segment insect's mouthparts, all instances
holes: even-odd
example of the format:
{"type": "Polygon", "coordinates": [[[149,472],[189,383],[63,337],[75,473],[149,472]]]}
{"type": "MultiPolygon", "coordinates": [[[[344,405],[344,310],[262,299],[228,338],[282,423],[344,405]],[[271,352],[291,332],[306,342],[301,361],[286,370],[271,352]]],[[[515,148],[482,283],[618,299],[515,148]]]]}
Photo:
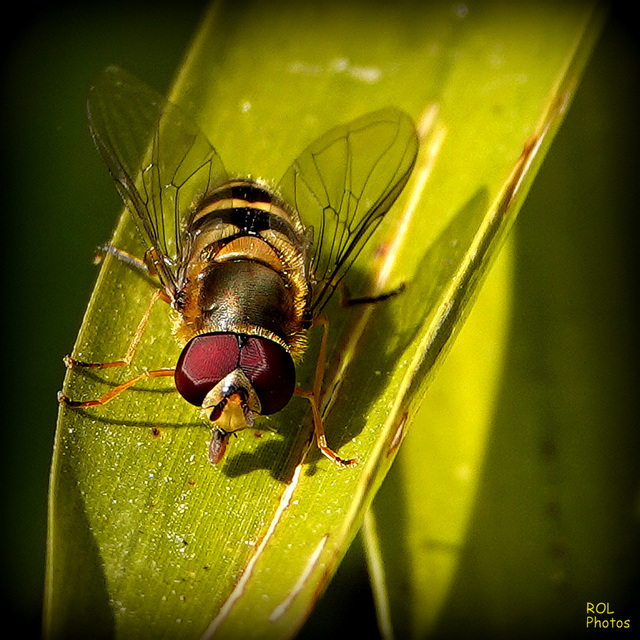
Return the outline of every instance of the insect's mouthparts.
{"type": "Polygon", "coordinates": [[[215,427],[213,431],[209,447],[209,459],[212,464],[217,464],[224,456],[230,435],[230,434],[216,427],[215,427]]]}
{"type": "Polygon", "coordinates": [[[253,426],[254,420],[254,413],[249,407],[246,400],[246,394],[239,390],[225,397],[216,405],[212,409],[209,416],[209,420],[220,430],[229,433],[253,426]]]}

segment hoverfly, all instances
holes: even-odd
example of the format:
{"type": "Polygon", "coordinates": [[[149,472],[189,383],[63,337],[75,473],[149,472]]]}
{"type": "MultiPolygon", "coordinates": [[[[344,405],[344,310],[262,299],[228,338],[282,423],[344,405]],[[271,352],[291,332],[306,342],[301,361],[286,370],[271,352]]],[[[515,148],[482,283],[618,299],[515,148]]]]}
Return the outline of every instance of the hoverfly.
{"type": "Polygon", "coordinates": [[[97,400],[73,401],[60,393],[60,401],[76,408],[105,404],[144,377],[172,376],[183,399],[200,408],[213,426],[209,454],[212,464],[222,460],[230,435],[253,424],[255,416],[273,414],[284,408],[295,393],[311,400],[316,441],[323,454],[343,466],[356,462],[342,459],[327,445],[319,405],[326,347],[327,323],[319,314],[407,182],[416,159],[419,138],[408,114],[389,107],[334,128],[314,142],[296,159],[275,188],[262,180],[228,176],[220,157],[196,124],[174,105],[139,80],[117,67],[108,67],[89,91],[88,110],[91,134],[148,249],[142,260],[108,244],[102,249],[158,278],[158,286],[121,362],[91,363],[65,358],[67,366],[102,368],[129,365],[154,302],[159,298],[170,304],[175,312],[175,335],[183,349],[175,368],[148,371],[117,386],[97,400]],[[307,330],[316,323],[325,327],[312,391],[297,390],[295,366],[305,351],[307,330]],[[304,220],[316,223],[316,238],[304,220]]]}

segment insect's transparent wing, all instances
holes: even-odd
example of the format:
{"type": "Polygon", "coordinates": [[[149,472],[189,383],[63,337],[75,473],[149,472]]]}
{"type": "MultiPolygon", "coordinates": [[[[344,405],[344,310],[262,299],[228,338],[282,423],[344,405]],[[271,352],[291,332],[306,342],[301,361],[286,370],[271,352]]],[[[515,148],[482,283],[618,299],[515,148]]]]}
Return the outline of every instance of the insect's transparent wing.
{"type": "Polygon", "coordinates": [[[172,294],[176,293],[178,273],[185,251],[184,230],[191,212],[194,199],[226,180],[226,172],[218,154],[195,123],[177,107],[138,79],[121,69],[111,66],[99,75],[89,92],[88,109],[90,128],[93,139],[141,233],[149,248],[153,249],[150,255],[165,287],[172,294]]]}
{"type": "Polygon", "coordinates": [[[298,211],[304,224],[314,226],[314,243],[311,251],[309,269],[315,281],[310,309],[311,314],[317,314],[327,302],[333,292],[406,184],[415,163],[419,141],[413,121],[405,112],[395,108],[387,108],[369,114],[329,131],[309,146],[299,157],[285,174],[279,185],[282,196],[298,211]]]}

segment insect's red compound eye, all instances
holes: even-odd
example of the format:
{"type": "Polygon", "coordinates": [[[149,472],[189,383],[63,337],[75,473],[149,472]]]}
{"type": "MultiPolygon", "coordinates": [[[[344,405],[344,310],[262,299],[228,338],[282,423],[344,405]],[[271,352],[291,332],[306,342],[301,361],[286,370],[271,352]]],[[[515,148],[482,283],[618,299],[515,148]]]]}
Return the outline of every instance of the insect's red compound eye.
{"type": "Polygon", "coordinates": [[[189,402],[201,407],[206,396],[218,383],[237,368],[241,368],[252,386],[260,402],[262,415],[268,415],[280,411],[289,401],[295,389],[295,367],[291,356],[285,348],[270,339],[259,336],[249,336],[230,333],[217,333],[195,336],[184,348],[177,363],[175,373],[175,384],[181,395],[189,402]]]}
{"type": "Polygon", "coordinates": [[[261,414],[266,415],[273,414],[283,409],[292,397],[295,387],[295,367],[290,354],[279,344],[267,338],[259,336],[247,336],[240,353],[240,365],[245,374],[252,384],[261,404],[261,414]]]}
{"type": "Polygon", "coordinates": [[[226,376],[238,367],[240,352],[240,347],[237,335],[232,333],[202,334],[193,338],[184,348],[177,363],[174,377],[176,386],[179,392],[188,402],[197,406],[201,406],[207,394],[214,387],[226,376]]]}

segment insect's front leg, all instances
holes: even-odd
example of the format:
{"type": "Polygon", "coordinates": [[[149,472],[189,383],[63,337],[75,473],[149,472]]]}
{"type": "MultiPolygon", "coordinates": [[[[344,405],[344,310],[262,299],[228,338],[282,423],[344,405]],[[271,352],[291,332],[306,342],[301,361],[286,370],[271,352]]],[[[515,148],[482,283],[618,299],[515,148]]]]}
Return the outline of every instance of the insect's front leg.
{"type": "Polygon", "coordinates": [[[62,404],[75,408],[95,406],[101,406],[107,403],[138,382],[146,378],[152,378],[174,376],[175,369],[161,369],[157,370],[146,371],[142,374],[136,376],[113,388],[98,399],[83,401],[73,401],[61,392],[58,392],[58,401],[62,404]]]}
{"type": "Polygon", "coordinates": [[[323,316],[319,316],[314,320],[313,324],[318,324],[322,326],[323,332],[318,359],[314,375],[313,389],[311,391],[298,388],[295,389],[295,394],[308,400],[312,406],[312,410],[314,426],[314,432],[317,445],[321,452],[328,458],[341,466],[352,467],[358,463],[357,459],[344,459],[337,455],[328,445],[327,441],[319,404],[321,396],[326,357],[329,321],[323,316]]]}
{"type": "MultiPolygon", "coordinates": [[[[325,316],[319,316],[314,319],[313,324],[322,326],[323,332],[318,359],[314,375],[313,387],[311,391],[298,388],[295,391],[296,395],[306,398],[311,403],[314,423],[314,432],[318,448],[325,456],[342,466],[351,467],[357,465],[357,459],[344,459],[337,455],[328,445],[319,404],[321,397],[327,348],[329,321],[325,316]]],[[[340,288],[340,302],[344,307],[378,303],[400,294],[407,287],[403,282],[393,290],[374,296],[351,298],[345,284],[341,283],[340,288]]]]}

